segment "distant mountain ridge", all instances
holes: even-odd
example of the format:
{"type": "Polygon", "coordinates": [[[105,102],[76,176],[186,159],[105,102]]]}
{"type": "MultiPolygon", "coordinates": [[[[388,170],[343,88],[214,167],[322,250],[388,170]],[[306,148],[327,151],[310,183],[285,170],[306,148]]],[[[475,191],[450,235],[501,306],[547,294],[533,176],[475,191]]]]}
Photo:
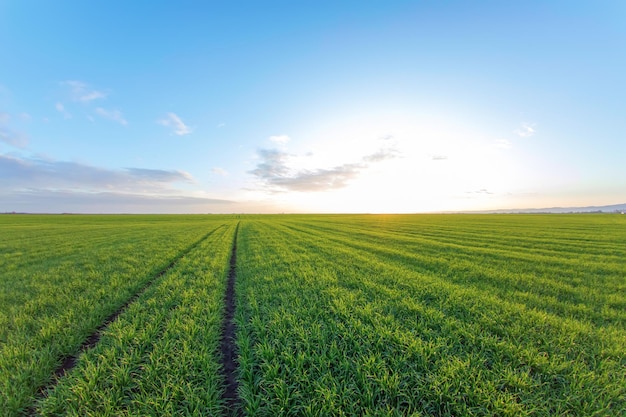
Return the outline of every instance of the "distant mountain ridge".
{"type": "Polygon", "coordinates": [[[594,212],[613,213],[626,213],[626,203],[619,204],[600,206],[572,207],[561,207],[541,208],[519,209],[503,209],[493,210],[475,211],[475,213],[590,213],[594,212]]]}

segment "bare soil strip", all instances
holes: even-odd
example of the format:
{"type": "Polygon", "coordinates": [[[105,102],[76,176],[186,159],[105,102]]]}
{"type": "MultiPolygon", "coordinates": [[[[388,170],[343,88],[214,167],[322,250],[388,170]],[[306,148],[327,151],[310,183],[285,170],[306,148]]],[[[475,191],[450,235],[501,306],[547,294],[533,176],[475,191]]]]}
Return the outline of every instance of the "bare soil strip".
{"type": "Polygon", "coordinates": [[[243,416],[240,406],[240,399],[238,395],[237,368],[237,351],[235,342],[236,330],[234,319],[235,307],[235,292],[236,270],[237,241],[239,222],[236,227],[232,250],[230,260],[230,266],[224,300],[225,307],[220,346],[222,357],[222,371],[225,383],[225,389],[222,396],[227,408],[228,414],[232,416],[243,416]]]}
{"type": "MultiPolygon", "coordinates": [[[[47,394],[59,381],[63,376],[76,366],[77,360],[80,354],[94,347],[99,341],[106,328],[135,301],[159,278],[166,274],[169,270],[175,266],[177,262],[189,253],[202,242],[219,229],[225,225],[221,225],[208,233],[181,252],[175,257],[161,270],[150,279],[133,295],[120,307],[103,321],[92,334],[85,339],[75,354],[63,358],[59,367],[55,369],[54,376],[49,384],[39,388],[37,399],[45,398],[47,394]]],[[[36,409],[34,405],[27,414],[32,416],[36,415],[36,409]]]]}

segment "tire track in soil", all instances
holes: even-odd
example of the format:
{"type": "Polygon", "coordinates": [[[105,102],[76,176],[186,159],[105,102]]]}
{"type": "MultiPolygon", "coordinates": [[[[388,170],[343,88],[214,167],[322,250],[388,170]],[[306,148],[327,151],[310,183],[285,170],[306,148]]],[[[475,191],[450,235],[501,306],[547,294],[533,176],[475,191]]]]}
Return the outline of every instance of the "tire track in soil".
{"type": "Polygon", "coordinates": [[[120,307],[110,315],[97,327],[95,331],[86,338],[74,354],[63,358],[60,365],[54,371],[52,380],[46,385],[39,388],[33,405],[26,412],[27,416],[37,416],[37,403],[46,397],[48,393],[57,385],[61,378],[75,367],[79,356],[84,352],[96,346],[107,327],[113,322],[134,302],[154,284],[157,279],[163,276],[171,269],[185,256],[214,233],[226,225],[221,225],[206,234],[198,240],[177,255],[162,269],[151,278],[137,291],[120,307]]]}
{"type": "Polygon", "coordinates": [[[220,349],[222,357],[222,372],[225,385],[222,397],[226,407],[226,415],[239,417],[243,415],[240,404],[241,403],[238,392],[237,370],[238,370],[236,341],[236,328],[234,320],[235,308],[236,310],[235,297],[236,265],[237,251],[237,242],[239,223],[238,221],[236,228],[229,264],[230,265],[224,299],[224,315],[222,327],[222,336],[220,340],[220,349]]]}

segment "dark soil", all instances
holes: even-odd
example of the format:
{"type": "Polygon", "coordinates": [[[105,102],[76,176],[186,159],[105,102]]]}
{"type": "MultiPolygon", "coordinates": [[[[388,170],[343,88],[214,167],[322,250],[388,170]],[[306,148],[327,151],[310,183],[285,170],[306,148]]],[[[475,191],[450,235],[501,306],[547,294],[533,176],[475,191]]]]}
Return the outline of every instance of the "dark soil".
{"type": "Polygon", "coordinates": [[[224,301],[225,308],[222,329],[222,335],[220,343],[220,348],[222,356],[222,371],[225,384],[225,389],[223,393],[222,398],[225,402],[229,415],[236,416],[242,416],[240,405],[240,400],[238,394],[237,370],[238,366],[237,361],[237,350],[235,342],[236,332],[236,327],[234,322],[235,304],[236,259],[237,251],[237,238],[239,223],[235,232],[235,236],[231,253],[230,264],[224,301]]]}

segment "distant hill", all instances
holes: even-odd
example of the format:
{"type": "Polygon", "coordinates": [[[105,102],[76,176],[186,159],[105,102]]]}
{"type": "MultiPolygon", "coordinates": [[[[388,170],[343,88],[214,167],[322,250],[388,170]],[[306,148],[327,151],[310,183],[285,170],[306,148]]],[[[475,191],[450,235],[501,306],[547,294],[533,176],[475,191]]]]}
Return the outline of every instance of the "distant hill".
{"type": "Polygon", "coordinates": [[[504,209],[494,210],[478,211],[481,213],[591,213],[596,212],[611,213],[622,212],[626,213],[626,203],[602,206],[572,207],[560,207],[542,208],[520,209],[504,209]]]}

